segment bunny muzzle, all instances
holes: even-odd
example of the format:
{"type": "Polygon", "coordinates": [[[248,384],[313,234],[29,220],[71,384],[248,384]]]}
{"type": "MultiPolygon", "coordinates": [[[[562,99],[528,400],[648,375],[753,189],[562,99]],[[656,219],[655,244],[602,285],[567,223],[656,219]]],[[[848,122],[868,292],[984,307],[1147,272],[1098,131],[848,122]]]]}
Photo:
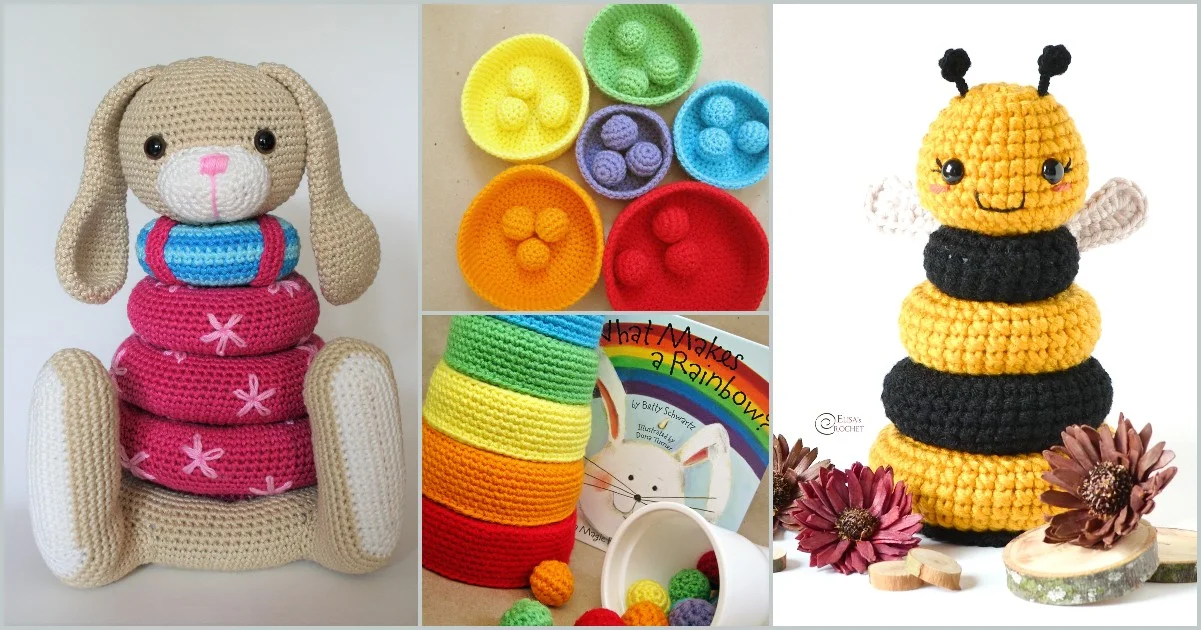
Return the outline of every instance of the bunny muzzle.
{"type": "Polygon", "coordinates": [[[161,199],[175,218],[186,223],[223,223],[250,218],[262,213],[271,189],[269,169],[262,157],[240,146],[197,146],[178,151],[170,155],[158,174],[156,185],[161,199]]]}

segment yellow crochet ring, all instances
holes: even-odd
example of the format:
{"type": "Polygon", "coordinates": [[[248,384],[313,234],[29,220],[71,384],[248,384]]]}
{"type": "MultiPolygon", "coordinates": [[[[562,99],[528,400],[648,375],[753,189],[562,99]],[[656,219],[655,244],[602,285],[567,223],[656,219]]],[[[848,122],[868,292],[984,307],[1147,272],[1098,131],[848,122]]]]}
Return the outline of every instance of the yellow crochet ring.
{"type": "Polygon", "coordinates": [[[927,523],[963,531],[1023,531],[1042,524],[1051,509],[1039,500],[1041,493],[1052,488],[1040,477],[1049,467],[1040,453],[1005,456],[979,455],[949,450],[923,444],[900,434],[894,425],[888,424],[877,437],[869,453],[869,464],[874,467],[887,465],[892,467],[897,480],[905,482],[913,497],[914,511],[922,514],[927,523]]]}
{"type": "Polygon", "coordinates": [[[1061,371],[1079,364],[1089,357],[1100,336],[1100,313],[1091,295],[1075,284],[1056,296],[1044,300],[1021,304],[969,301],[948,296],[927,281],[916,287],[904,301],[899,321],[902,341],[910,357],[916,362],[942,372],[979,375],[1030,374],[1061,371]]]}
{"type": "Polygon", "coordinates": [[[473,142],[489,154],[513,163],[542,163],[560,156],[573,144],[588,112],[589,88],[584,67],[566,45],[546,35],[526,34],[507,39],[499,43],[477,60],[467,77],[461,96],[461,112],[464,125],[473,142]]]}
{"type": "Polygon", "coordinates": [[[459,266],[467,283],[475,293],[497,307],[512,310],[560,310],[578,301],[596,284],[601,272],[604,243],[603,226],[595,204],[589,195],[569,178],[547,167],[526,165],[513,167],[500,173],[479,192],[463,216],[458,234],[457,251],[459,266]]]}
{"type": "Polygon", "coordinates": [[[493,453],[535,462],[573,462],[583,458],[591,430],[591,406],[561,404],[517,393],[475,380],[456,371],[441,360],[430,378],[423,410],[424,416],[429,426],[458,441],[493,453]]]}

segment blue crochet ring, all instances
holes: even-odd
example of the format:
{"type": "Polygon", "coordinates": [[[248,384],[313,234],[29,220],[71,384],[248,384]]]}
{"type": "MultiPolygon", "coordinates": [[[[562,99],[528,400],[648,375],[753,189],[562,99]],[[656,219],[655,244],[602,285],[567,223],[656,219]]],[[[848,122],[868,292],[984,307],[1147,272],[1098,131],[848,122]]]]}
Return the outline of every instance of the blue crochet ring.
{"type": "Polygon", "coordinates": [[[605,318],[601,316],[581,315],[496,315],[497,318],[508,322],[563,341],[587,348],[594,348],[598,346],[605,318]]]}
{"type": "MultiPolygon", "coordinates": [[[[258,276],[264,249],[264,240],[258,221],[253,219],[229,223],[206,225],[179,224],[172,226],[163,247],[163,258],[167,267],[180,283],[197,286],[221,287],[249,285],[258,276]]],[[[275,279],[281,278],[295,270],[299,257],[300,245],[298,233],[290,223],[280,217],[273,217],[279,224],[284,237],[284,248],[282,265],[275,279]]],[[[146,273],[161,280],[153,271],[146,255],[147,240],[157,220],[151,220],[139,233],[136,242],[136,252],[139,263],[146,273]]]]}
{"type": "Polygon", "coordinates": [[[770,165],[769,146],[769,108],[767,102],[756,92],[744,84],[730,81],[718,81],[704,85],[689,96],[681,106],[674,121],[673,134],[677,160],[689,175],[702,182],[725,189],[737,189],[749,186],[761,180],[766,174],[770,165]]]}

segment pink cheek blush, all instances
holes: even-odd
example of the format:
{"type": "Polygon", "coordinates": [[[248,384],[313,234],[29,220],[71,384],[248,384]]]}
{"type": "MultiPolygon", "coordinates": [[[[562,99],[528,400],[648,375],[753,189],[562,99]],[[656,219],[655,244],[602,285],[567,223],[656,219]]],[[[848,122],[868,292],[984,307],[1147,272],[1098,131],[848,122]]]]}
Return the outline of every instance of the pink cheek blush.
{"type": "Polygon", "coordinates": [[[1058,192],[1069,190],[1073,184],[1067,182],[1063,182],[1053,187],[1052,190],[1058,192]]]}
{"type": "Polygon", "coordinates": [[[929,184],[929,191],[934,194],[937,194],[949,191],[951,187],[947,185],[935,184],[929,184]]]}

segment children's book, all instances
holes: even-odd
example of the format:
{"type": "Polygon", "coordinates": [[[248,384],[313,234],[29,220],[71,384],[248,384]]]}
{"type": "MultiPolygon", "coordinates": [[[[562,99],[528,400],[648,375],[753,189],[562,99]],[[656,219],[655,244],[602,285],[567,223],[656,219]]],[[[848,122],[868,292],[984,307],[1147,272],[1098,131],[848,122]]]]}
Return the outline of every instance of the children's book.
{"type": "Polygon", "coordinates": [[[586,452],[584,485],[579,505],[576,539],[603,550],[621,523],[640,507],[663,501],[683,503],[720,527],[737,531],[768,465],[771,440],[768,403],[770,356],[765,346],[682,317],[667,315],[636,321],[613,319],[605,323],[601,339],[601,364],[592,404],[592,433],[586,452]]]}

